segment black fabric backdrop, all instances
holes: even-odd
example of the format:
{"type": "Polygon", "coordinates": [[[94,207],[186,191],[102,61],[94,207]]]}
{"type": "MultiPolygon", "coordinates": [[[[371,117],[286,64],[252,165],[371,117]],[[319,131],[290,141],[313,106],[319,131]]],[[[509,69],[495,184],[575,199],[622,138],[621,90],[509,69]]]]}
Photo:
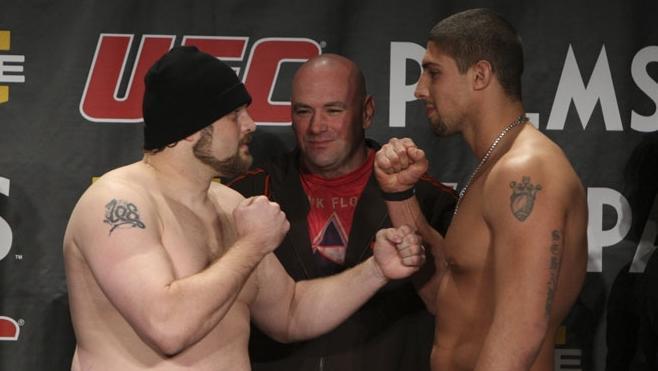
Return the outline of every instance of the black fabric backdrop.
{"type": "Polygon", "coordinates": [[[195,43],[229,61],[256,97],[251,112],[261,124],[251,148],[257,162],[293,144],[286,104],[290,90],[290,78],[301,61],[322,51],[342,54],[355,60],[366,73],[369,91],[377,100],[376,120],[368,135],[382,142],[393,136],[409,136],[428,152],[432,175],[460,188],[476,162],[460,137],[438,138],[430,133],[421,105],[411,97],[428,31],[437,20],[462,9],[485,6],[500,12],[518,28],[525,46],[524,103],[534,122],[563,148],[587,188],[590,212],[589,233],[589,272],[584,290],[556,342],[556,370],[604,370],[607,352],[617,350],[605,342],[607,327],[625,327],[626,316],[616,317],[614,326],[606,326],[607,307],[616,308],[634,301],[629,290],[609,295],[618,274],[638,278],[656,245],[656,155],[658,123],[658,3],[654,1],[357,1],[140,1],[6,0],[0,3],[0,370],[68,370],[75,341],[70,324],[61,249],[64,230],[74,203],[95,176],[141,158],[142,131],[139,112],[141,78],[148,61],[172,45],[195,43]],[[123,70],[123,51],[128,51],[123,70]]]}

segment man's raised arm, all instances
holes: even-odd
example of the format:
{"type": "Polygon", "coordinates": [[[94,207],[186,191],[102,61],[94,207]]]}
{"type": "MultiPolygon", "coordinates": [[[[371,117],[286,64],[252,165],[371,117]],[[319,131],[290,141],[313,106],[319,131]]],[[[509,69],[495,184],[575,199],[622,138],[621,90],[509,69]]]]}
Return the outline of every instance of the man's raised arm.
{"type": "Polygon", "coordinates": [[[287,275],[276,258],[271,253],[263,262],[257,271],[258,287],[258,294],[251,307],[252,316],[259,327],[272,337],[281,342],[297,341],[314,337],[330,331],[346,319],[371,297],[380,288],[390,280],[405,278],[417,271],[425,260],[425,253],[419,237],[408,227],[403,227],[380,230],[377,234],[372,257],[351,269],[333,276],[312,280],[295,282],[287,275]]]}
{"type": "Polygon", "coordinates": [[[442,250],[443,236],[428,223],[413,192],[415,185],[428,170],[428,162],[423,150],[419,149],[411,139],[407,138],[399,139],[393,138],[377,152],[374,167],[376,177],[383,192],[390,219],[394,226],[408,225],[421,236],[424,242],[431,247],[431,255],[434,260],[434,269],[430,270],[432,274],[429,279],[415,280],[417,290],[430,312],[434,313],[436,309],[435,297],[443,266],[442,250]]]}

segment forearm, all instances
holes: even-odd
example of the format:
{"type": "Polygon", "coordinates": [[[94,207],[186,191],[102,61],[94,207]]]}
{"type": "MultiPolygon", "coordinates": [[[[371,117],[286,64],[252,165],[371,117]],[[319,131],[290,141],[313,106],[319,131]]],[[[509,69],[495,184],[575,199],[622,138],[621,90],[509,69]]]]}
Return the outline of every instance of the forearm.
{"type": "Polygon", "coordinates": [[[200,340],[216,327],[232,307],[239,293],[251,274],[262,258],[260,254],[248,247],[240,246],[241,242],[237,242],[225,254],[203,271],[172,282],[165,288],[158,301],[153,303],[150,307],[152,312],[147,314],[151,319],[151,326],[159,331],[152,331],[160,338],[156,341],[164,352],[168,354],[175,354],[200,340]]]}
{"type": "Polygon", "coordinates": [[[372,257],[357,266],[340,274],[329,277],[306,281],[301,281],[296,283],[293,297],[291,303],[287,341],[293,341],[302,340],[318,336],[331,330],[344,321],[370,298],[378,290],[385,285],[388,281],[383,275],[372,257]]]}
{"type": "Polygon", "coordinates": [[[436,306],[435,299],[441,275],[443,272],[441,268],[443,263],[441,246],[443,238],[427,221],[420,208],[417,198],[415,196],[403,201],[386,201],[389,216],[394,227],[398,227],[404,225],[408,225],[421,236],[427,248],[429,247],[431,253],[425,266],[417,273],[412,277],[412,281],[419,295],[423,300],[429,312],[434,314],[436,310],[436,306]],[[430,256],[433,260],[429,260],[430,256]]]}
{"type": "Polygon", "coordinates": [[[426,243],[432,246],[432,248],[439,248],[443,240],[442,235],[430,225],[422,212],[417,198],[414,196],[406,200],[400,201],[386,201],[386,204],[390,219],[394,227],[398,227],[404,225],[408,225],[420,235],[426,243]]]}

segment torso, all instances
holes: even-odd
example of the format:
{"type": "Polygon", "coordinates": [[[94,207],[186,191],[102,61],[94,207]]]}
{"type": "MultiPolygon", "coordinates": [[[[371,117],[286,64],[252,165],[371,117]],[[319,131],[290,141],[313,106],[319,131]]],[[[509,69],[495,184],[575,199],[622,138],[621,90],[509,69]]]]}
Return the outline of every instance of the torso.
{"type": "MultiPolygon", "coordinates": [[[[253,275],[247,282],[226,316],[201,340],[184,351],[172,357],[166,357],[156,352],[141,339],[103,293],[73,239],[65,239],[65,253],[72,318],[78,344],[72,366],[73,370],[250,370],[247,348],[249,332],[249,304],[257,293],[253,275]]],[[[193,211],[163,194],[154,182],[135,168],[134,164],[114,171],[106,176],[115,177],[121,181],[125,179],[135,183],[136,188],[142,187],[152,201],[152,206],[160,217],[161,238],[175,271],[176,278],[181,278],[198,273],[222,255],[235,239],[235,232],[230,221],[232,209],[239,200],[231,202],[229,194],[223,194],[222,186],[212,185],[210,192],[215,194],[209,207],[202,211],[193,211]],[[227,200],[220,205],[216,200],[227,200]]]]}
{"type": "MultiPolygon", "coordinates": [[[[498,166],[521,152],[536,151],[538,156],[544,156],[548,152],[552,161],[569,163],[560,150],[533,128],[525,128],[512,145],[504,148],[505,152],[475,180],[464,197],[444,239],[445,263],[443,267],[445,271],[438,288],[435,336],[431,361],[433,370],[448,371],[465,371],[474,369],[493,320],[494,294],[494,283],[492,230],[483,216],[484,190],[489,174],[498,166]]],[[[567,216],[562,272],[577,271],[576,266],[581,265],[586,257],[582,255],[584,237],[583,233],[586,229],[586,210],[579,206],[567,216]]],[[[556,331],[578,294],[578,290],[565,289],[558,292],[554,304],[556,309],[550,321],[548,334],[531,370],[552,370],[554,342],[556,331]]],[[[574,188],[580,185],[575,173],[562,174],[566,182],[572,182],[574,188]]],[[[570,279],[582,282],[582,277],[577,276],[570,279]]],[[[569,279],[561,277],[561,282],[569,279]]]]}

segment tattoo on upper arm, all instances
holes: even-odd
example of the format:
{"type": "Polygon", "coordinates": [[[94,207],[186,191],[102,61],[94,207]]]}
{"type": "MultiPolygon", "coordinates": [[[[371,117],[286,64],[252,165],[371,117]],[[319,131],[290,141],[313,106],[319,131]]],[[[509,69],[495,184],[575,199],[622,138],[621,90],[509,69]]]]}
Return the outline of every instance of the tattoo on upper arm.
{"type": "Polygon", "coordinates": [[[545,313],[547,318],[550,317],[553,302],[558,279],[558,276],[560,264],[560,254],[561,234],[559,230],[554,230],[551,234],[550,257],[549,269],[550,275],[548,283],[548,289],[545,307],[545,313]]]}
{"type": "Polygon", "coordinates": [[[537,192],[543,189],[540,184],[534,185],[530,182],[530,176],[523,176],[520,183],[513,181],[509,184],[512,189],[512,194],[510,198],[510,204],[513,215],[521,222],[525,221],[531,213],[533,208],[537,192]]]}
{"type": "Polygon", "coordinates": [[[103,222],[111,226],[109,233],[110,235],[116,228],[138,228],[145,229],[145,224],[140,219],[139,212],[135,204],[121,200],[112,199],[110,202],[105,205],[105,218],[103,222]]]}

